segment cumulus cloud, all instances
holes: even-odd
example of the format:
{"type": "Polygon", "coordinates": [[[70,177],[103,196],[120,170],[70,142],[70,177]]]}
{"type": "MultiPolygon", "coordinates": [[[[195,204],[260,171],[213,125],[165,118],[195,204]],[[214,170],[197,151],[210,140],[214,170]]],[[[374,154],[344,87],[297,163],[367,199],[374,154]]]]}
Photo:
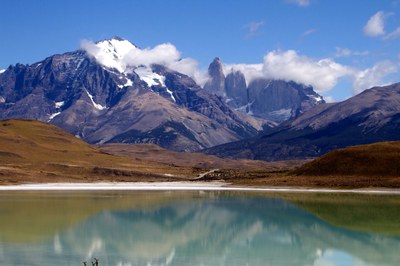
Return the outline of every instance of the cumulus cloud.
{"type": "Polygon", "coordinates": [[[246,29],[247,29],[246,38],[251,38],[259,34],[259,32],[260,28],[264,25],[264,21],[258,21],[256,22],[252,22],[242,27],[246,29]]]}
{"type": "Polygon", "coordinates": [[[332,103],[336,102],[336,101],[333,96],[325,96],[323,97],[326,103],[332,103]]]}
{"type": "MultiPolygon", "coordinates": [[[[373,86],[383,85],[386,77],[390,74],[397,72],[397,65],[390,61],[386,61],[380,62],[370,68],[361,70],[335,62],[334,60],[329,58],[315,59],[299,54],[293,50],[282,51],[280,50],[275,50],[266,54],[262,63],[254,64],[228,64],[224,65],[224,69],[225,75],[234,71],[241,71],[245,76],[247,83],[259,78],[279,79],[289,81],[293,81],[307,85],[313,86],[316,91],[320,93],[330,91],[343,78],[347,77],[353,80],[353,92],[358,93],[373,86]]],[[[207,72],[200,70],[198,62],[191,58],[182,58],[180,51],[173,45],[169,43],[160,44],[152,48],[140,49],[126,41],[109,45],[106,43],[101,45],[88,41],[82,41],[81,46],[88,54],[96,58],[96,60],[106,66],[117,69],[122,72],[128,72],[136,67],[144,65],[149,66],[153,64],[160,64],[191,77],[202,87],[209,78],[207,72]]],[[[363,55],[368,53],[366,52],[353,51],[343,48],[337,48],[337,56],[363,55]]]]}
{"type": "Polygon", "coordinates": [[[264,57],[264,62],[261,64],[237,64],[225,65],[225,75],[234,71],[241,71],[245,76],[247,83],[259,78],[280,79],[280,80],[293,81],[307,85],[313,86],[315,90],[319,92],[328,91],[334,87],[340,78],[352,74],[354,70],[350,68],[337,63],[330,59],[315,60],[308,57],[299,55],[296,51],[292,50],[284,51],[276,50],[266,54],[264,57]]]}
{"type": "Polygon", "coordinates": [[[311,2],[311,0],[287,0],[288,3],[292,3],[302,7],[309,6],[311,2]]]}
{"type": "Polygon", "coordinates": [[[386,13],[382,11],[379,11],[371,17],[363,28],[364,34],[370,37],[377,37],[385,35],[385,19],[389,14],[386,13]]]}
{"type": "Polygon", "coordinates": [[[140,48],[133,49],[123,58],[125,62],[129,65],[147,65],[155,64],[168,65],[179,60],[181,57],[180,53],[175,46],[169,43],[165,43],[156,46],[153,48],[138,49],[140,48]]]}
{"type": "MultiPolygon", "coordinates": [[[[317,60],[306,56],[300,55],[295,50],[282,51],[276,50],[265,54],[263,64],[237,64],[225,65],[224,69],[225,75],[234,71],[241,71],[245,76],[247,84],[258,78],[281,79],[279,80],[293,81],[307,85],[311,85],[319,93],[327,92],[334,88],[342,79],[346,78],[353,81],[353,93],[356,94],[366,89],[376,86],[384,85],[387,75],[397,72],[397,65],[390,61],[379,62],[370,68],[364,69],[359,69],[338,63],[329,58],[325,58],[317,60]]],[[[340,50],[341,56],[360,55],[364,55],[368,52],[357,52],[349,50],[340,50]]],[[[332,97],[328,97],[326,102],[331,102],[335,101],[332,97]]]]}
{"type": "Polygon", "coordinates": [[[193,59],[189,58],[183,58],[183,59],[176,61],[173,62],[168,65],[168,67],[178,72],[182,73],[191,77],[196,81],[196,83],[202,86],[206,83],[209,78],[208,74],[204,71],[201,71],[200,69],[197,61],[193,59]]]}
{"type": "Polygon", "coordinates": [[[368,51],[354,51],[347,48],[337,47],[336,46],[336,50],[335,57],[340,57],[357,56],[365,56],[370,54],[370,52],[368,51]]]}
{"type": "Polygon", "coordinates": [[[106,66],[114,68],[121,72],[125,72],[129,69],[144,65],[145,66],[149,66],[153,64],[158,64],[163,65],[171,69],[182,73],[194,78],[199,85],[204,85],[208,77],[204,72],[199,70],[198,63],[196,60],[189,58],[182,58],[179,50],[172,43],[166,43],[160,44],[152,48],[147,48],[141,49],[133,45],[128,41],[111,40],[109,43],[105,42],[101,44],[97,44],[83,39],[81,42],[81,49],[85,50],[88,54],[92,56],[100,63],[106,66]]]}
{"type": "Polygon", "coordinates": [[[390,61],[383,61],[379,62],[372,67],[355,73],[354,77],[353,88],[353,94],[357,94],[361,92],[374,86],[384,85],[384,78],[393,73],[397,72],[397,65],[390,61]]]}
{"type": "Polygon", "coordinates": [[[394,30],[388,33],[386,32],[385,27],[385,22],[386,18],[394,14],[381,11],[379,11],[369,19],[366,25],[364,26],[363,30],[365,34],[366,35],[370,37],[381,37],[385,40],[394,40],[400,38],[400,27],[398,27],[394,30]]]}
{"type": "Polygon", "coordinates": [[[232,72],[239,71],[243,73],[245,77],[247,84],[256,79],[262,78],[266,76],[264,75],[263,70],[263,64],[226,64],[228,65],[224,65],[224,74],[226,75],[232,72]]]}
{"type": "Polygon", "coordinates": [[[305,56],[298,55],[296,51],[292,50],[286,51],[273,51],[268,53],[264,58],[263,72],[268,77],[277,79],[290,80],[307,85],[312,85],[316,90],[320,92],[329,90],[337,84],[339,78],[352,74],[353,70],[350,68],[337,63],[330,59],[315,60],[305,56]]]}

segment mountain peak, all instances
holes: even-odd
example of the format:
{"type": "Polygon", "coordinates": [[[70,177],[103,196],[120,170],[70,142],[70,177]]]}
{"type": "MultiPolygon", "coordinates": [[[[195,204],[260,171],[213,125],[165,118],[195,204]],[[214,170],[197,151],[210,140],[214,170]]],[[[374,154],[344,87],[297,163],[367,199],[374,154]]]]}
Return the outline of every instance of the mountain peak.
{"type": "Polygon", "coordinates": [[[221,62],[221,61],[219,57],[215,57],[213,61],[214,62],[222,63],[221,62]]]}
{"type": "Polygon", "coordinates": [[[131,51],[138,48],[136,46],[127,40],[117,36],[115,36],[110,39],[106,39],[101,41],[96,42],[95,45],[99,48],[97,52],[93,54],[97,61],[105,67],[117,69],[121,73],[125,72],[126,68],[126,64],[124,61],[124,57],[131,51]]]}
{"type": "Polygon", "coordinates": [[[119,36],[116,35],[114,36],[110,39],[120,41],[124,41],[127,40],[119,36]]]}
{"type": "Polygon", "coordinates": [[[209,66],[208,71],[208,75],[210,76],[210,80],[205,84],[204,89],[205,89],[210,92],[217,95],[222,96],[226,95],[225,88],[225,77],[222,64],[219,57],[215,57],[214,59],[209,66]]]}
{"type": "Polygon", "coordinates": [[[128,40],[117,35],[112,36],[114,37],[102,39],[98,41],[95,42],[95,44],[98,44],[104,42],[108,42],[117,41],[121,42],[124,41],[128,41],[128,40]]]}

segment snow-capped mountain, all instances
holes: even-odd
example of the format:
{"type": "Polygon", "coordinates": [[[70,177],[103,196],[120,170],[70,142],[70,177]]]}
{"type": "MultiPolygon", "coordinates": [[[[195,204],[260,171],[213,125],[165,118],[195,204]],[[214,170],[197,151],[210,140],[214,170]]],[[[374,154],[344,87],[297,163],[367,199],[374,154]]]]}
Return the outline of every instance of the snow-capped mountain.
{"type": "Polygon", "coordinates": [[[325,102],[321,96],[315,92],[311,86],[307,86],[290,81],[274,80],[263,78],[258,78],[246,81],[244,74],[240,70],[230,71],[225,76],[223,64],[219,58],[215,58],[209,66],[208,72],[210,79],[203,87],[210,92],[223,97],[228,105],[238,111],[257,117],[273,121],[279,123],[295,117],[316,106],[325,102]]]}
{"type": "MultiPolygon", "coordinates": [[[[95,43],[87,43],[82,50],[51,56],[41,61],[31,65],[18,64],[10,67],[0,74],[0,118],[25,118],[51,122],[67,130],[73,134],[91,143],[121,142],[140,143],[155,143],[174,150],[196,150],[252,136],[262,129],[263,122],[230,109],[221,98],[205,91],[191,78],[183,73],[177,72],[162,64],[162,60],[154,59],[148,54],[128,41],[120,38],[113,38],[95,43]]],[[[158,47],[163,50],[169,47],[158,47]]]]}

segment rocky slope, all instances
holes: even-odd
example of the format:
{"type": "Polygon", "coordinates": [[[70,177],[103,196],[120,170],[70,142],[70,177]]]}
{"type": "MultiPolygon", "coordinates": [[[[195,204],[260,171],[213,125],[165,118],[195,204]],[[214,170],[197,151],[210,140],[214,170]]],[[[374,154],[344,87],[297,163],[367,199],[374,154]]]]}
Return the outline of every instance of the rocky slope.
{"type": "Polygon", "coordinates": [[[349,146],[384,141],[400,140],[400,83],[382,87],[375,87],[365,91],[360,94],[340,103],[319,105],[295,119],[287,122],[257,137],[242,141],[221,145],[205,151],[207,153],[230,158],[250,158],[270,161],[309,158],[320,156],[332,150],[349,146]]]}
{"type": "Polygon", "coordinates": [[[224,73],[224,66],[219,58],[215,58],[209,67],[208,72],[210,79],[204,87],[209,92],[222,97],[228,105],[237,110],[250,115],[280,123],[291,118],[294,118],[320,104],[326,103],[322,97],[314,91],[312,87],[292,82],[262,78],[257,78],[253,80],[247,80],[242,72],[237,70],[226,70],[226,77],[224,73]]]}
{"type": "Polygon", "coordinates": [[[127,65],[124,59],[127,53],[141,50],[128,41],[118,38],[96,42],[90,50],[82,50],[49,57],[42,61],[31,65],[18,64],[10,67],[0,74],[0,119],[13,118],[24,118],[50,122],[91,143],[123,142],[128,143],[154,143],[166,148],[181,151],[191,151],[254,136],[263,128],[263,122],[234,111],[217,96],[208,93],[198,86],[190,77],[161,65],[153,64],[133,64],[127,65]]]}

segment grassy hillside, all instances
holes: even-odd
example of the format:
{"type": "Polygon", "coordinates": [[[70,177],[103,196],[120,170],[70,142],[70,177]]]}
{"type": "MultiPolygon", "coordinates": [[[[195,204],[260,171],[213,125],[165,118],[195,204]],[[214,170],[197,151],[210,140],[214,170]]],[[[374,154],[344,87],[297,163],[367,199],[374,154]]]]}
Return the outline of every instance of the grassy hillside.
{"type": "Polygon", "coordinates": [[[400,142],[381,142],[372,144],[355,146],[336,150],[329,153],[304,165],[295,171],[294,173],[299,175],[322,176],[330,176],[334,175],[339,176],[346,176],[391,177],[400,177],[400,142]]]}
{"type": "Polygon", "coordinates": [[[271,169],[260,169],[259,171],[235,170],[217,171],[207,176],[208,179],[215,178],[221,178],[229,182],[240,185],[261,187],[266,186],[322,188],[334,188],[338,189],[345,188],[400,188],[400,142],[381,142],[372,144],[355,146],[336,150],[309,162],[293,170],[286,168],[281,171],[271,171],[271,169]]]}
{"type": "Polygon", "coordinates": [[[242,169],[246,170],[263,169],[277,170],[278,169],[287,169],[296,165],[300,165],[304,163],[303,161],[293,161],[269,162],[254,160],[238,160],[224,159],[214,156],[201,153],[190,153],[176,152],[161,148],[162,147],[152,144],[108,144],[99,146],[99,150],[115,155],[124,156],[162,163],[171,163],[178,166],[203,168],[208,169],[242,169]]]}
{"type": "Polygon", "coordinates": [[[91,146],[54,125],[36,121],[20,120],[5,120],[0,122],[0,184],[27,182],[89,181],[100,180],[131,181],[167,179],[178,179],[197,175],[193,169],[180,167],[107,154],[91,146]]]}

